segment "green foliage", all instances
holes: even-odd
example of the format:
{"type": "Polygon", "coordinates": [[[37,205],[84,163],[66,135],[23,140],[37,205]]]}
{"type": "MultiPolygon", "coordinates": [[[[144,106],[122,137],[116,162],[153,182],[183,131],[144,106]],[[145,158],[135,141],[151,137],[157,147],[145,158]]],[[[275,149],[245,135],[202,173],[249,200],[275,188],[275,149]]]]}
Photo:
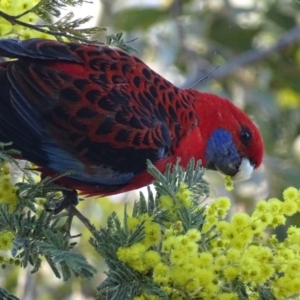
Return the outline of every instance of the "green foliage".
{"type": "Polygon", "coordinates": [[[136,49],[127,42],[124,42],[123,38],[123,34],[124,33],[120,32],[116,34],[114,34],[106,35],[106,44],[110,46],[115,46],[119,48],[124,50],[125,52],[132,53],[138,53],[137,49],[136,49]]]}
{"type": "MultiPolygon", "coordinates": [[[[246,286],[242,281],[238,280],[234,280],[233,283],[233,290],[238,293],[239,297],[239,300],[247,300],[249,299],[249,295],[248,295],[246,290],[246,286]]],[[[266,286],[260,285],[258,285],[258,289],[259,299],[262,300],[276,300],[275,296],[274,295],[270,289],[266,286]]]]}
{"type": "MultiPolygon", "coordinates": [[[[85,2],[87,2],[88,1],[80,0],[50,0],[52,1],[46,0],[42,0],[34,7],[33,11],[38,14],[41,18],[45,17],[45,14],[49,14],[54,16],[56,17],[60,17],[61,15],[61,9],[66,8],[69,6],[73,6],[81,5],[85,2]]],[[[50,19],[51,18],[47,19],[50,20],[50,19]]]]}
{"type": "MultiPolygon", "coordinates": [[[[79,19],[71,20],[74,18],[74,14],[71,12],[52,24],[47,24],[47,28],[51,34],[55,36],[59,40],[63,41],[63,37],[67,37],[71,41],[80,41],[84,42],[89,43],[89,38],[91,35],[106,31],[106,28],[93,27],[91,28],[78,28],[82,25],[88,22],[92,17],[77,18],[79,19]]],[[[97,41],[92,41],[95,42],[97,41]]]]}
{"type": "MultiPolygon", "coordinates": [[[[11,232],[14,236],[11,252],[12,257],[19,259],[21,262],[21,266],[25,268],[29,265],[33,266],[32,273],[37,272],[41,265],[43,256],[52,269],[56,277],[61,278],[61,273],[64,280],[70,279],[72,272],[76,277],[91,278],[96,271],[95,268],[91,266],[81,254],[74,253],[70,250],[78,243],[70,241],[75,238],[71,236],[69,231],[72,219],[68,219],[64,224],[60,220],[67,215],[63,213],[57,216],[48,210],[60,201],[57,192],[62,190],[62,187],[54,184],[54,180],[69,173],[66,173],[54,178],[46,177],[43,180],[36,182],[29,171],[23,170],[23,181],[16,184],[18,201],[16,206],[12,209],[8,203],[0,205],[0,232],[11,232]],[[45,209],[41,209],[41,205],[45,205],[45,209]],[[41,198],[45,201],[38,203],[41,198]]],[[[1,143],[0,159],[8,161],[19,168],[20,168],[17,161],[9,155],[18,153],[12,149],[10,143],[6,144],[1,143]]]]}
{"type": "MultiPolygon", "coordinates": [[[[74,252],[74,247],[77,243],[72,241],[79,236],[71,236],[69,231],[73,217],[71,210],[66,214],[54,215],[46,210],[38,210],[38,199],[44,196],[46,208],[52,205],[54,201],[58,201],[56,195],[59,188],[53,182],[54,178],[45,178],[37,184],[29,174],[24,177],[25,181],[17,184],[18,190],[17,194],[19,199],[16,207],[12,210],[8,204],[0,204],[0,232],[13,232],[14,238],[11,249],[11,255],[20,261],[23,268],[32,267],[31,273],[38,272],[45,260],[51,268],[55,276],[64,280],[70,279],[72,274],[87,279],[91,278],[97,270],[89,264],[84,256],[74,252]],[[66,222],[61,221],[67,216],[66,222]]],[[[116,255],[118,247],[129,246],[142,241],[145,236],[143,221],[135,230],[131,230],[128,221],[127,207],[125,206],[123,223],[114,212],[108,217],[107,228],[103,228],[98,231],[92,225],[88,226],[94,236],[90,241],[94,248],[104,258],[109,269],[107,278],[99,285],[97,299],[131,299],[135,296],[140,294],[142,290],[161,299],[168,299],[167,295],[163,292],[159,286],[125,264],[119,261],[116,255]]],[[[174,166],[169,165],[164,176],[148,161],[149,172],[157,179],[154,184],[157,190],[156,197],[148,187],[148,201],[141,192],[140,200],[135,203],[132,212],[132,217],[138,218],[146,214],[163,227],[166,222],[173,221],[178,218],[182,221],[184,229],[201,227],[204,221],[203,210],[189,210],[183,205],[179,206],[175,217],[170,217],[159,205],[159,195],[169,195],[175,201],[181,183],[185,182],[189,188],[195,189],[194,205],[198,203],[196,199],[207,194],[208,190],[208,185],[202,178],[204,171],[199,161],[196,165],[193,159],[190,163],[186,174],[178,161],[174,166]]]]}
{"type": "Polygon", "coordinates": [[[51,267],[55,275],[59,278],[62,278],[56,266],[58,263],[60,266],[63,280],[68,280],[71,276],[71,271],[78,277],[82,277],[88,279],[92,277],[96,271],[96,269],[90,265],[88,263],[85,257],[80,254],[74,253],[70,251],[77,243],[69,243],[69,241],[64,234],[60,232],[56,232],[51,229],[47,229],[42,231],[45,237],[45,241],[39,241],[34,244],[38,253],[44,255],[47,261],[51,267]]]}
{"type": "Polygon", "coordinates": [[[18,300],[20,299],[11,294],[5,289],[0,287],[0,299],[3,300],[18,300]]]}
{"type": "Polygon", "coordinates": [[[71,238],[61,225],[58,224],[59,219],[54,217],[52,213],[48,213],[44,209],[39,216],[33,214],[30,210],[26,213],[19,209],[16,210],[11,213],[8,205],[0,205],[0,232],[10,231],[15,235],[11,251],[12,256],[21,260],[22,267],[26,268],[29,264],[33,266],[32,274],[40,269],[41,259],[44,256],[55,274],[59,279],[61,276],[57,268],[57,264],[61,269],[62,276],[65,281],[71,277],[71,271],[77,276],[88,278],[92,277],[96,270],[88,264],[86,260],[82,255],[74,253],[70,251],[77,243],[70,243],[71,238]]]}
{"type": "Polygon", "coordinates": [[[186,183],[188,188],[194,192],[196,197],[204,196],[209,194],[209,190],[207,182],[202,178],[204,174],[205,169],[201,167],[201,161],[196,162],[192,159],[188,165],[186,171],[180,166],[180,159],[178,159],[176,164],[174,165],[169,164],[164,175],[159,172],[153,165],[150,161],[147,162],[149,173],[153,175],[156,180],[154,183],[155,188],[159,195],[168,195],[174,198],[174,193],[177,193],[179,187],[182,182],[186,183]]]}
{"type": "Polygon", "coordinates": [[[20,152],[12,148],[12,142],[6,143],[4,143],[0,142],[0,161],[9,161],[9,162],[14,164],[18,166],[18,162],[12,157],[13,155],[17,156],[21,153],[20,152]]]}
{"type": "MultiPolygon", "coordinates": [[[[192,158],[186,172],[179,164],[179,159],[176,165],[168,165],[167,170],[164,175],[158,171],[152,163],[148,160],[148,171],[155,179],[154,184],[156,191],[156,197],[148,187],[148,202],[142,192],[139,201],[135,202],[132,212],[132,217],[141,218],[146,215],[150,217],[154,222],[162,225],[162,231],[167,222],[180,220],[184,228],[184,232],[192,228],[201,228],[205,219],[203,214],[204,210],[198,207],[199,196],[207,196],[208,190],[208,183],[203,179],[204,171],[200,162],[195,163],[192,158]],[[173,217],[168,215],[167,211],[161,208],[160,203],[160,195],[169,195],[179,205],[176,195],[180,187],[183,182],[187,184],[190,189],[196,188],[197,194],[194,195],[192,208],[188,208],[184,205],[180,204],[176,213],[173,217]]],[[[148,295],[156,296],[160,299],[169,299],[167,295],[159,286],[147,277],[136,271],[119,260],[116,254],[119,247],[125,246],[127,247],[140,242],[144,239],[145,235],[144,230],[144,222],[142,222],[133,230],[129,228],[127,210],[125,205],[123,225],[114,212],[109,216],[107,222],[107,228],[100,229],[97,237],[90,240],[96,251],[104,258],[109,270],[107,273],[107,277],[98,287],[97,299],[132,299],[143,291],[147,291],[148,295]]],[[[162,245],[157,245],[158,252],[162,245]]]]}

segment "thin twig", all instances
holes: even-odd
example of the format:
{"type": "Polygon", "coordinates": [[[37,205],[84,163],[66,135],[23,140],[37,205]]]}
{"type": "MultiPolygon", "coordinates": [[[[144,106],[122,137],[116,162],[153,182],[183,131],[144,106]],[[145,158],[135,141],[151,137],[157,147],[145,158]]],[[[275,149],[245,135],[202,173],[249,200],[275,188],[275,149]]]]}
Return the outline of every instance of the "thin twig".
{"type": "Polygon", "coordinates": [[[200,79],[192,86],[187,89],[191,89],[193,88],[200,83],[205,80],[209,78],[213,72],[214,72],[220,67],[218,66],[216,67],[211,71],[204,77],[200,79]]]}
{"type": "Polygon", "coordinates": [[[9,15],[0,10],[0,17],[1,17],[7,21],[12,25],[18,25],[44,33],[55,36],[66,37],[66,38],[75,39],[82,42],[89,43],[99,43],[99,41],[95,40],[88,40],[88,39],[72,35],[65,32],[51,30],[45,29],[42,27],[55,28],[53,25],[38,25],[40,26],[30,24],[19,20],[18,19],[17,17],[9,15]]]}

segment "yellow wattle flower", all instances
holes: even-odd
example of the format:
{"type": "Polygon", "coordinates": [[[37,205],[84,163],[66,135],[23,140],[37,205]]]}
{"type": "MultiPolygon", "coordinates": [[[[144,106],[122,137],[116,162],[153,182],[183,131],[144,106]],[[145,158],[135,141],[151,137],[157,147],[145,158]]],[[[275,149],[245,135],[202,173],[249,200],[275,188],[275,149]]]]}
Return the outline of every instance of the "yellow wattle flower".
{"type": "MultiPolygon", "coordinates": [[[[172,299],[183,299],[187,296],[191,299],[238,299],[238,294],[229,288],[236,279],[245,285],[249,298],[258,300],[259,294],[256,286],[264,285],[270,289],[278,299],[283,299],[299,292],[300,284],[299,276],[300,272],[300,229],[292,225],[287,231],[287,237],[282,243],[273,235],[266,239],[262,238],[267,234],[265,229],[276,227],[284,223],[287,216],[300,211],[299,205],[295,204],[299,197],[298,189],[288,188],[283,193],[284,201],[272,198],[267,201],[259,201],[252,214],[242,213],[233,214],[227,221],[223,220],[230,208],[230,200],[223,196],[204,208],[204,223],[198,228],[187,228],[183,221],[172,215],[174,218],[167,227],[155,223],[155,219],[147,215],[143,215],[137,218],[140,222],[144,222],[145,239],[128,247],[120,247],[117,252],[118,259],[127,264],[133,269],[150,278],[172,299]],[[151,243],[149,237],[155,237],[151,243]],[[134,250],[134,245],[141,251],[134,250]],[[224,215],[219,213],[224,211],[224,215]],[[145,246],[141,249],[141,245],[145,246]]],[[[183,206],[187,207],[182,195],[189,195],[185,192],[188,187],[182,183],[176,196],[183,206]]],[[[140,296],[146,299],[153,299],[144,290],[140,296]]],[[[175,209],[173,205],[169,210],[175,209]]]]}

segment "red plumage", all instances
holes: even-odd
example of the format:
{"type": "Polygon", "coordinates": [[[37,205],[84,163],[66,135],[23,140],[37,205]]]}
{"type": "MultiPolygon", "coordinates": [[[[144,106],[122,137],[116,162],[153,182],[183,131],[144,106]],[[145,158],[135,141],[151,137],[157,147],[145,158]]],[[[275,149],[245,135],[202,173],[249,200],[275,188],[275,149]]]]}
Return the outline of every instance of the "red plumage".
{"type": "Polygon", "coordinates": [[[242,161],[249,160],[249,165],[256,168],[261,164],[263,153],[263,144],[258,129],[246,115],[229,101],[214,95],[191,90],[179,89],[152,70],[135,56],[131,56],[118,49],[113,49],[106,46],[77,44],[35,39],[26,41],[4,40],[0,41],[0,55],[17,59],[0,65],[0,123],[1,141],[10,140],[14,142],[14,147],[20,150],[24,159],[28,159],[39,166],[44,173],[51,175],[68,171],[74,172],[61,180],[66,186],[79,189],[85,193],[107,195],[128,191],[151,183],[152,179],[146,170],[146,160],[150,159],[160,171],[164,171],[166,164],[175,162],[177,157],[181,157],[181,162],[184,167],[191,158],[202,159],[204,165],[211,169],[216,169],[233,176],[240,172],[242,161]]]}

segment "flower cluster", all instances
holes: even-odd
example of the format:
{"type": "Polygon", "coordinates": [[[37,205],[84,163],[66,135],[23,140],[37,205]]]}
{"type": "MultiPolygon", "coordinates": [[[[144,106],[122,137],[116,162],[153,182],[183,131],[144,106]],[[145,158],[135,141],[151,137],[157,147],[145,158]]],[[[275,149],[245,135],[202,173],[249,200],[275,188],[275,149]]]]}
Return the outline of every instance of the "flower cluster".
{"type": "Polygon", "coordinates": [[[171,217],[176,217],[176,214],[179,208],[183,205],[189,208],[193,205],[192,196],[192,192],[187,188],[187,184],[182,182],[179,187],[178,191],[175,196],[175,199],[170,196],[171,195],[163,195],[160,197],[160,201],[159,205],[161,209],[166,211],[169,215],[171,217]]]}
{"type": "Polygon", "coordinates": [[[5,250],[10,250],[14,239],[14,234],[12,232],[8,231],[4,231],[0,232],[0,250],[7,251],[5,250]]]}
{"type": "Polygon", "coordinates": [[[2,269],[5,269],[9,263],[9,265],[14,265],[18,267],[21,265],[21,261],[18,259],[12,258],[8,258],[8,259],[1,255],[0,256],[0,264],[2,269]]]}
{"type": "Polygon", "coordinates": [[[128,219],[128,224],[130,229],[134,230],[139,223],[143,222],[144,226],[145,238],[140,242],[132,245],[128,247],[120,247],[117,252],[118,258],[122,261],[129,264],[133,269],[144,274],[146,273],[160,262],[160,254],[156,251],[150,250],[152,245],[157,245],[161,238],[161,228],[157,223],[153,222],[152,218],[145,214],[137,218],[132,217],[128,219]]]}
{"type": "MultiPolygon", "coordinates": [[[[39,0],[0,0],[0,10],[5,13],[12,16],[16,16],[21,15],[18,20],[28,24],[34,24],[38,21],[38,16],[34,13],[29,11],[41,1],[39,0]]],[[[22,26],[18,24],[13,25],[8,21],[0,17],[0,37],[14,37],[17,35],[20,39],[39,38],[53,38],[52,36],[44,33],[38,32],[32,29],[22,26]]]]}
{"type": "Polygon", "coordinates": [[[225,183],[225,187],[227,191],[229,191],[233,190],[233,184],[232,177],[228,175],[227,174],[224,178],[225,183]]]}
{"type": "Polygon", "coordinates": [[[3,161],[0,165],[0,204],[9,204],[9,205],[11,212],[15,207],[17,203],[18,199],[17,195],[16,194],[16,189],[13,183],[12,177],[11,177],[8,165],[7,163],[3,161]]]}
{"type": "MultiPolygon", "coordinates": [[[[300,229],[292,226],[288,229],[286,238],[283,242],[279,242],[275,235],[267,236],[267,230],[286,223],[286,216],[290,216],[300,211],[300,192],[295,188],[290,187],[283,192],[283,201],[274,198],[258,202],[252,214],[240,213],[234,214],[229,222],[227,219],[230,206],[229,198],[221,197],[204,209],[205,220],[203,225],[196,228],[186,228],[179,217],[163,224],[157,224],[151,216],[145,215],[128,219],[129,226],[132,231],[143,222],[144,226],[144,239],[127,247],[120,247],[117,252],[118,259],[157,284],[170,299],[214,299],[229,300],[240,299],[240,290],[247,294],[248,299],[260,299],[263,293],[279,299],[290,297],[300,292],[300,229]]],[[[171,197],[165,195],[160,197],[160,209],[165,209],[169,216],[174,216],[179,206],[183,205],[192,210],[198,207],[193,207],[192,194],[185,184],[181,184],[176,196],[177,202],[171,197]]],[[[152,299],[159,299],[158,296],[148,294],[146,290],[142,292],[135,300],[152,299]]]]}
{"type": "MultiPolygon", "coordinates": [[[[10,173],[9,164],[5,161],[0,162],[0,204],[8,204],[10,212],[13,212],[16,206],[18,201],[18,197],[16,193],[16,188],[13,182],[12,177],[10,173]]],[[[2,230],[0,233],[0,251],[7,251],[11,249],[15,236],[12,231],[6,230],[2,230]]],[[[0,256],[0,264],[2,269],[5,269],[7,264],[11,264],[20,265],[20,260],[18,259],[10,258],[8,259],[1,255],[0,256]]]]}

